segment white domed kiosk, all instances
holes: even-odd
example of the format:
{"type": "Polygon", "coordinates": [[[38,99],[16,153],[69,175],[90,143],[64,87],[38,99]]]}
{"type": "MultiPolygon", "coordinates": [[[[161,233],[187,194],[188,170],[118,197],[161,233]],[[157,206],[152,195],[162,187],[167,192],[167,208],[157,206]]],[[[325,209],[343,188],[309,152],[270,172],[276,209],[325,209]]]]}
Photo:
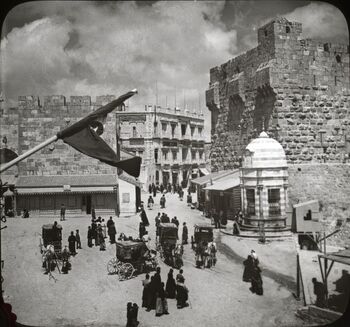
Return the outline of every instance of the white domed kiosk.
{"type": "Polygon", "coordinates": [[[288,186],[288,168],[284,150],[280,143],[269,137],[265,131],[260,133],[259,137],[251,141],[248,145],[245,150],[241,171],[241,194],[244,219],[242,229],[246,228],[252,230],[256,230],[256,228],[267,230],[280,230],[286,228],[286,206],[288,202],[287,192],[288,186]]]}

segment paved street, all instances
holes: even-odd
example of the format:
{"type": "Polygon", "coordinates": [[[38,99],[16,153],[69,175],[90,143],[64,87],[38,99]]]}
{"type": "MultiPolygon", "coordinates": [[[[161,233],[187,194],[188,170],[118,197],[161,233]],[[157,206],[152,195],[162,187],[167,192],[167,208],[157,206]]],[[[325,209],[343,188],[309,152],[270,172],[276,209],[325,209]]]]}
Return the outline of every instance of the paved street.
{"type": "MultiPolygon", "coordinates": [[[[76,229],[80,230],[83,248],[76,257],[71,258],[72,268],[68,275],[59,275],[56,269],[54,273],[55,281],[42,273],[39,245],[41,226],[46,223],[52,223],[54,219],[32,218],[26,219],[9,219],[7,223],[8,228],[3,231],[4,279],[5,301],[10,302],[21,323],[39,326],[126,326],[126,303],[130,301],[141,305],[142,285],[143,274],[126,281],[118,281],[117,276],[107,275],[106,264],[115,254],[115,246],[108,244],[105,253],[96,248],[87,248],[86,233],[91,217],[69,218],[63,222],[63,245],[67,244],[67,239],[70,232],[76,229]]],[[[168,300],[170,314],[160,317],[155,317],[155,311],[146,312],[144,308],[139,308],[138,318],[141,326],[213,326],[217,324],[223,326],[299,326],[303,323],[294,316],[296,308],[302,304],[292,297],[295,270],[289,267],[291,260],[282,253],[291,254],[294,245],[281,242],[270,243],[271,256],[265,255],[271,262],[264,262],[264,255],[260,256],[262,269],[270,267],[263,272],[264,296],[257,296],[249,291],[250,284],[242,282],[243,267],[241,258],[245,258],[256,241],[248,240],[247,246],[236,246],[232,242],[233,236],[225,235],[216,230],[215,235],[219,250],[217,266],[211,269],[196,269],[194,259],[194,253],[189,245],[185,246],[184,263],[184,274],[189,291],[190,306],[180,310],[176,309],[176,300],[168,300]],[[275,255],[279,257],[275,269],[272,263],[275,255]],[[282,249],[276,254],[273,247],[282,249]]],[[[165,212],[172,218],[175,214],[180,222],[180,227],[185,220],[189,228],[189,236],[193,235],[193,223],[207,221],[198,210],[192,210],[175,195],[168,194],[165,212]]],[[[136,215],[128,218],[113,218],[116,223],[118,235],[122,231],[127,235],[137,236],[140,217],[136,215]]],[[[149,233],[153,242],[155,237],[154,217],[159,210],[159,194],[153,210],[146,210],[150,222],[149,233]]],[[[162,279],[165,283],[169,267],[160,262],[162,279]]],[[[145,204],[148,194],[143,194],[145,204]]],[[[245,240],[239,240],[240,244],[245,244],[245,240]]],[[[181,237],[182,227],[178,233],[181,237]]]]}

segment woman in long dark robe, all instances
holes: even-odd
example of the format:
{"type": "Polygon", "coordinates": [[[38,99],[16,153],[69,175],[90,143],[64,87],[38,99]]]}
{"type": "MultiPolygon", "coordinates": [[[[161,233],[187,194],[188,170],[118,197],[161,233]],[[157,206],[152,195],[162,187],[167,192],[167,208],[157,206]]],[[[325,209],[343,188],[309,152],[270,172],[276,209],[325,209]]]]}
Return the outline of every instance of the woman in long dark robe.
{"type": "Polygon", "coordinates": [[[156,303],[156,284],[154,278],[154,276],[152,276],[148,287],[147,300],[147,310],[145,311],[150,311],[153,309],[155,309],[156,303]]]}
{"type": "Polygon", "coordinates": [[[145,226],[149,226],[149,222],[147,216],[147,215],[144,209],[142,209],[141,214],[140,214],[142,222],[144,225],[145,226]]]}
{"type": "Polygon", "coordinates": [[[251,280],[252,272],[254,264],[253,259],[251,256],[252,255],[248,255],[247,259],[243,262],[244,266],[243,279],[244,282],[250,282],[251,280]]]}
{"type": "Polygon", "coordinates": [[[263,295],[263,284],[261,276],[261,269],[256,265],[254,265],[252,270],[251,283],[251,290],[252,292],[257,294],[258,295],[263,295]]]}
{"type": "Polygon", "coordinates": [[[175,280],[173,276],[173,269],[170,269],[169,274],[168,272],[168,277],[166,285],[166,297],[169,298],[174,299],[176,294],[176,284],[175,280]]]}
{"type": "Polygon", "coordinates": [[[168,314],[168,307],[166,297],[165,299],[164,283],[162,282],[156,293],[156,316],[160,316],[163,314],[168,314]]]}
{"type": "Polygon", "coordinates": [[[149,276],[150,278],[149,274],[146,274],[145,280],[142,281],[143,286],[142,303],[142,307],[146,307],[147,309],[147,305],[149,296],[149,291],[150,281],[151,283],[149,276]]]}

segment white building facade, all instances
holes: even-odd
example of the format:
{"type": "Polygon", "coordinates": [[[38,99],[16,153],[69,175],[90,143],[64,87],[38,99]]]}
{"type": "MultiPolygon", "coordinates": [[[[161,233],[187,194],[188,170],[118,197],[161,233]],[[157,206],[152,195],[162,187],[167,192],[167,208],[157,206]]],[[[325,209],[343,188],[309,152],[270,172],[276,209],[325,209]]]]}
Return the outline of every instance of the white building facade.
{"type": "MultiPolygon", "coordinates": [[[[206,160],[205,155],[204,121],[203,114],[194,113],[187,110],[164,108],[157,106],[145,106],[144,111],[135,112],[131,111],[122,111],[116,113],[117,121],[117,131],[119,138],[119,144],[121,148],[135,155],[142,157],[142,165],[139,179],[146,189],[152,183],[157,185],[178,184],[186,186],[189,180],[199,176],[199,169],[205,169],[206,160]]],[[[122,153],[120,158],[123,159],[122,153]]]]}

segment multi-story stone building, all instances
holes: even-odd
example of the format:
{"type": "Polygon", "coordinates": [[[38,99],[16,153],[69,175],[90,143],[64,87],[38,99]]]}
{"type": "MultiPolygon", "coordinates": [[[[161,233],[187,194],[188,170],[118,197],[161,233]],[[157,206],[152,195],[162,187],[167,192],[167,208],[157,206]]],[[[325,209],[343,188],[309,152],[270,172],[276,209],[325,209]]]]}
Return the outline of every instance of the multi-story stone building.
{"type": "Polygon", "coordinates": [[[319,199],[324,209],[324,216],[334,222],[337,215],[345,220],[350,211],[348,196],[350,192],[349,185],[346,181],[350,173],[349,161],[350,153],[350,104],[349,44],[326,43],[315,40],[301,38],[302,24],[295,22],[291,22],[284,18],[277,18],[257,30],[258,46],[210,70],[210,79],[209,88],[206,92],[206,102],[211,114],[212,128],[211,165],[213,171],[240,167],[246,146],[264,130],[281,144],[285,152],[288,165],[289,181],[289,197],[292,203],[314,199],[319,199]]]}
{"type": "Polygon", "coordinates": [[[205,154],[204,123],[203,114],[191,113],[187,110],[182,111],[178,108],[172,109],[158,106],[146,105],[144,111],[138,112],[125,111],[116,113],[120,142],[122,148],[132,153],[142,157],[142,165],[141,169],[140,180],[146,188],[152,183],[165,185],[169,183],[187,185],[188,180],[196,177],[200,175],[200,171],[206,173],[205,164],[205,154]]]}
{"type": "MultiPolygon", "coordinates": [[[[59,139],[56,143],[42,149],[18,164],[18,167],[14,167],[1,174],[2,183],[8,182],[14,192],[11,198],[6,199],[7,206],[17,209],[18,213],[25,208],[33,212],[56,213],[60,210],[61,204],[65,204],[67,210],[75,214],[90,213],[92,206],[96,208],[97,213],[120,213],[131,214],[136,212],[136,197],[140,197],[135,191],[135,187],[140,189],[140,183],[134,178],[123,173],[118,175],[117,168],[102,163],[77,151],[59,139]]],[[[97,96],[93,103],[90,96],[71,96],[68,102],[62,94],[54,96],[46,96],[42,105],[38,96],[20,96],[17,108],[1,108],[0,135],[2,140],[5,136],[7,141],[6,146],[18,154],[23,153],[51,137],[64,128],[87,115],[96,109],[114,100],[115,96],[97,96]]],[[[104,130],[102,137],[112,148],[116,149],[116,117],[111,113],[100,123],[104,130]]]]}

